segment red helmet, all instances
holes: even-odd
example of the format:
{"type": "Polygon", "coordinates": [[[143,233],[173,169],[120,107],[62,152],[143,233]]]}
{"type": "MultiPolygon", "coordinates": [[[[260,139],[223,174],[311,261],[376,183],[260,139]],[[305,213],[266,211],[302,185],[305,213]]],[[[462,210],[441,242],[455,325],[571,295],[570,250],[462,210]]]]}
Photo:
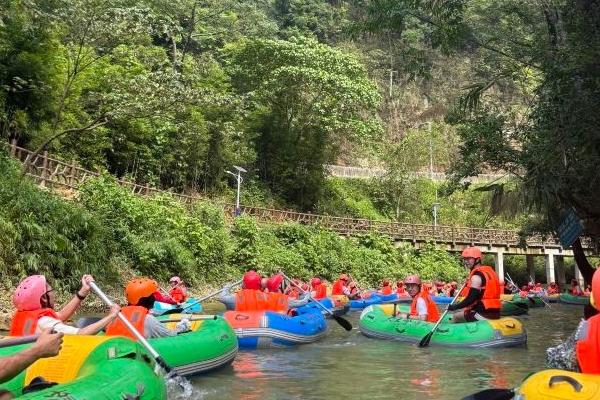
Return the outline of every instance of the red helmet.
{"type": "Polygon", "coordinates": [[[310,284],[313,288],[315,288],[321,284],[321,280],[317,277],[315,277],[311,279],[310,284]]]}
{"type": "Polygon", "coordinates": [[[255,271],[251,270],[251,271],[246,272],[243,277],[243,288],[245,289],[249,289],[260,290],[261,288],[261,276],[255,271]]]}
{"type": "Polygon", "coordinates": [[[279,274],[277,274],[272,276],[268,279],[266,284],[267,288],[270,292],[275,292],[279,291],[280,286],[283,281],[283,276],[279,274]]]}
{"type": "Polygon", "coordinates": [[[464,258],[469,258],[480,259],[482,258],[482,254],[478,247],[467,247],[462,251],[461,256],[464,258]]]}
{"type": "Polygon", "coordinates": [[[306,292],[310,290],[310,288],[308,284],[306,283],[302,283],[300,286],[302,290],[306,292]]]}
{"type": "Polygon", "coordinates": [[[421,285],[421,281],[419,276],[417,275],[409,275],[404,279],[404,283],[407,284],[416,284],[421,285]]]}

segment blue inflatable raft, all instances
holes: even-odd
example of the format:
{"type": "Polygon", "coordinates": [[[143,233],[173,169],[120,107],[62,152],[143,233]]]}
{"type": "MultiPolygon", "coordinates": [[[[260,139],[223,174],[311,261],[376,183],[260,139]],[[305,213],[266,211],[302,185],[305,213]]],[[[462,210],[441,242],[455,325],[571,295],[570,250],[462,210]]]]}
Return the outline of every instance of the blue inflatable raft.
{"type": "Polygon", "coordinates": [[[250,312],[232,311],[226,311],[223,316],[233,328],[238,339],[239,347],[243,349],[272,348],[286,348],[301,344],[313,343],[321,339],[326,334],[327,324],[323,314],[316,312],[311,312],[291,317],[285,314],[268,311],[254,311],[250,312]]]}
{"type": "Polygon", "coordinates": [[[156,301],[153,308],[152,307],[151,313],[155,315],[161,315],[165,313],[170,311],[177,310],[177,312],[190,313],[200,313],[202,310],[202,304],[195,302],[198,300],[191,298],[184,303],[180,306],[175,305],[156,301]],[[190,307],[184,308],[190,304],[194,304],[190,307]],[[183,308],[185,309],[182,311],[178,311],[183,308]]]}

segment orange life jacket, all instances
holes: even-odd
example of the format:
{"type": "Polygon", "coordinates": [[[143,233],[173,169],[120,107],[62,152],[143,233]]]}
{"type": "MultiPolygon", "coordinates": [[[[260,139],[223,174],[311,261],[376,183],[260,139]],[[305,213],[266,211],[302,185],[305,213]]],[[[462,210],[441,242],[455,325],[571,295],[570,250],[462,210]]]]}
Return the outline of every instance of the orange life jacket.
{"type": "MultiPolygon", "coordinates": [[[[138,332],[144,335],[144,322],[149,310],[144,307],[138,306],[127,306],[120,309],[125,317],[134,327],[138,332]]],[[[138,339],[118,317],[106,326],[106,336],[123,336],[128,337],[134,340],[138,339]]]]}
{"type": "Polygon", "coordinates": [[[315,294],[314,298],[317,299],[321,299],[327,297],[327,285],[323,283],[320,283],[315,290],[316,293],[315,294]]]}
{"type": "Polygon", "coordinates": [[[38,322],[41,317],[48,316],[54,318],[59,319],[57,314],[52,308],[43,308],[38,310],[28,311],[18,311],[15,313],[11,322],[10,332],[10,336],[26,336],[35,334],[38,322]]]}
{"type": "Polygon", "coordinates": [[[587,320],[587,338],[577,341],[576,350],[578,362],[582,372],[588,374],[600,374],[600,315],[595,315],[587,320]]]}
{"type": "Polygon", "coordinates": [[[385,286],[380,290],[381,294],[386,295],[386,296],[392,294],[393,291],[392,290],[391,286],[385,286]]]}
{"type": "Polygon", "coordinates": [[[182,303],[186,301],[186,291],[185,287],[180,286],[170,289],[169,294],[173,300],[174,300],[178,303],[182,303]]]}
{"type": "Polygon", "coordinates": [[[505,290],[505,284],[500,284],[499,287],[500,294],[504,294],[505,290]]]}
{"type": "Polygon", "coordinates": [[[335,281],[332,287],[332,295],[344,295],[344,291],[343,290],[344,286],[344,282],[343,281],[338,279],[338,280],[335,281]]]}
{"type": "Polygon", "coordinates": [[[260,311],[265,309],[266,305],[266,298],[267,294],[258,290],[250,289],[241,289],[236,294],[236,299],[235,310],[244,312],[251,311],[260,311]]]}
{"type": "Polygon", "coordinates": [[[405,288],[403,287],[401,288],[397,288],[396,292],[398,296],[399,297],[408,297],[409,295],[405,288]]]}
{"type": "MultiPolygon", "coordinates": [[[[501,309],[500,290],[499,279],[493,268],[489,266],[485,266],[481,265],[472,269],[469,276],[467,286],[470,291],[471,279],[474,274],[478,272],[484,275],[485,281],[485,286],[482,287],[483,295],[480,301],[483,305],[485,309],[501,309]]],[[[472,306],[466,308],[468,309],[472,308],[472,306]]]]}
{"type": "Polygon", "coordinates": [[[431,322],[437,322],[440,316],[437,306],[431,298],[427,292],[421,292],[414,297],[410,308],[410,316],[418,316],[417,307],[417,302],[418,298],[422,298],[425,300],[427,307],[427,317],[426,321],[431,322]]]}
{"type": "Polygon", "coordinates": [[[273,293],[268,293],[267,296],[266,306],[265,311],[281,312],[288,312],[288,307],[289,299],[287,295],[280,293],[275,292],[273,293]]]}

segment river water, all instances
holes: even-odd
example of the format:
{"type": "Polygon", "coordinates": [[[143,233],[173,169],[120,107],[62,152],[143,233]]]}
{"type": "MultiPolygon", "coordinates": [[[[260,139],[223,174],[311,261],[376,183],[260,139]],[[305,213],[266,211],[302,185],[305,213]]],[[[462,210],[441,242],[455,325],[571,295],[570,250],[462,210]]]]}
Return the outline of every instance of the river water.
{"type": "Polygon", "coordinates": [[[193,378],[194,392],[192,399],[241,399],[245,400],[274,399],[396,399],[459,399],[469,394],[491,387],[508,388],[518,385],[526,375],[544,368],[546,347],[558,344],[574,331],[583,311],[582,307],[552,303],[551,307],[530,309],[528,316],[520,316],[528,331],[528,343],[526,347],[503,349],[451,349],[439,347],[418,348],[418,346],[367,338],[357,331],[359,312],[353,312],[345,316],[355,327],[348,333],[330,319],[328,335],[319,342],[290,349],[241,351],[231,366],[210,374],[193,378]]]}

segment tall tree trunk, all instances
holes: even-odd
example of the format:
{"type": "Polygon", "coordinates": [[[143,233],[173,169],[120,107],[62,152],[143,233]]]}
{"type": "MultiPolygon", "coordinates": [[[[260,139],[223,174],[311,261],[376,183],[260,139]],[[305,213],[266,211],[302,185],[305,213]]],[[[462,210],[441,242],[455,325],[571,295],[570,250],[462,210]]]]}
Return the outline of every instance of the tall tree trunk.
{"type": "Polygon", "coordinates": [[[576,238],[578,239],[572,244],[572,249],[574,254],[574,258],[578,268],[587,284],[591,284],[592,278],[595,270],[589,262],[586,257],[582,246],[580,238],[576,238]]]}

